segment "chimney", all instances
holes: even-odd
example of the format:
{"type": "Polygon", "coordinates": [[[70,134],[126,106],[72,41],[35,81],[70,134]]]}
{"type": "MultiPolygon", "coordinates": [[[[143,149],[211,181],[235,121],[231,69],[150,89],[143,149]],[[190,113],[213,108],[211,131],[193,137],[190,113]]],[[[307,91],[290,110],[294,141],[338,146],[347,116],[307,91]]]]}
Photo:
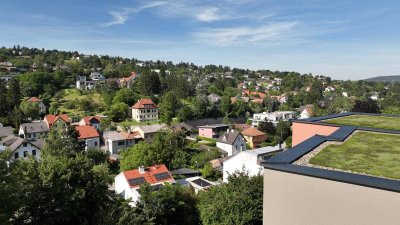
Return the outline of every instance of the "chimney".
{"type": "Polygon", "coordinates": [[[145,167],[144,166],[140,166],[139,169],[139,173],[142,173],[140,174],[145,173],[145,167]]]}

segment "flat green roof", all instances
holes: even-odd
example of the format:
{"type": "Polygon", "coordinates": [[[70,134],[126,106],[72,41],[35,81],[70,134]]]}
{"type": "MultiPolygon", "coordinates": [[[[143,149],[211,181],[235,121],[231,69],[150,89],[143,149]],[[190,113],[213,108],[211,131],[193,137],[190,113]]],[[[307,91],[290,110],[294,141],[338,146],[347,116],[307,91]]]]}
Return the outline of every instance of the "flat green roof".
{"type": "Polygon", "coordinates": [[[308,163],[330,168],[334,168],[342,170],[368,174],[370,175],[394,179],[400,179],[400,135],[394,134],[379,133],[373,132],[359,131],[355,133],[342,144],[336,145],[329,145],[323,149],[310,159],[308,163]]]}
{"type": "Polygon", "coordinates": [[[378,128],[382,129],[395,130],[400,130],[400,118],[398,117],[379,116],[367,115],[350,115],[348,116],[341,117],[320,121],[322,122],[341,125],[347,125],[363,127],[378,128]]]}

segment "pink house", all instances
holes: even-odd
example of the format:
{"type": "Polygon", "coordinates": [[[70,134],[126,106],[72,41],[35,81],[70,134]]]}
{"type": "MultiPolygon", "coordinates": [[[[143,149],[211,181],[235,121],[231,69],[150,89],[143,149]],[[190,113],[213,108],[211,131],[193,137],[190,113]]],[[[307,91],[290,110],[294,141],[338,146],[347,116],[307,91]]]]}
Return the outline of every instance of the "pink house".
{"type": "Polygon", "coordinates": [[[229,127],[229,125],[223,124],[216,124],[212,125],[198,126],[199,132],[199,136],[209,138],[219,138],[221,132],[226,132],[229,127]]]}

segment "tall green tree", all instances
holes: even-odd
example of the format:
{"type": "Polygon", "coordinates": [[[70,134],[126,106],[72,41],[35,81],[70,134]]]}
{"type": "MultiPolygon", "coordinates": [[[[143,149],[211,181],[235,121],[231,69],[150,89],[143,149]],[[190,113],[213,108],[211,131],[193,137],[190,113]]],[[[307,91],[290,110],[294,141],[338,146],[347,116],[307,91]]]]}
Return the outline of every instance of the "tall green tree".
{"type": "Polygon", "coordinates": [[[176,114],[180,107],[180,102],[177,98],[175,94],[172,92],[166,92],[161,99],[161,101],[159,105],[160,113],[160,118],[162,122],[164,122],[169,125],[171,124],[172,120],[176,115],[176,114]]]}
{"type": "Polygon", "coordinates": [[[7,90],[7,95],[8,109],[11,110],[15,108],[16,106],[18,107],[21,101],[20,87],[17,79],[14,78],[9,81],[9,87],[7,90]]]}

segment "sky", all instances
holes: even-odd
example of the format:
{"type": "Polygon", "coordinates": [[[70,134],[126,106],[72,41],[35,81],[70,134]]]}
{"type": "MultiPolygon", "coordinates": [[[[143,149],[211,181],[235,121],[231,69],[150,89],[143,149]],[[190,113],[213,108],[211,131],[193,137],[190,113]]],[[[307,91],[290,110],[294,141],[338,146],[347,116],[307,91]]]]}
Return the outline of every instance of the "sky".
{"type": "Polygon", "coordinates": [[[88,54],[120,56],[142,60],[160,60],[178,62],[192,62],[198,65],[214,64],[247,69],[263,69],[299,72],[330,76],[335,79],[354,80],[367,78],[380,75],[400,75],[400,13],[400,1],[394,0],[374,1],[362,0],[202,0],[44,0],[0,0],[0,46],[11,47],[18,44],[22,46],[71,51],[77,51],[88,54]]]}

